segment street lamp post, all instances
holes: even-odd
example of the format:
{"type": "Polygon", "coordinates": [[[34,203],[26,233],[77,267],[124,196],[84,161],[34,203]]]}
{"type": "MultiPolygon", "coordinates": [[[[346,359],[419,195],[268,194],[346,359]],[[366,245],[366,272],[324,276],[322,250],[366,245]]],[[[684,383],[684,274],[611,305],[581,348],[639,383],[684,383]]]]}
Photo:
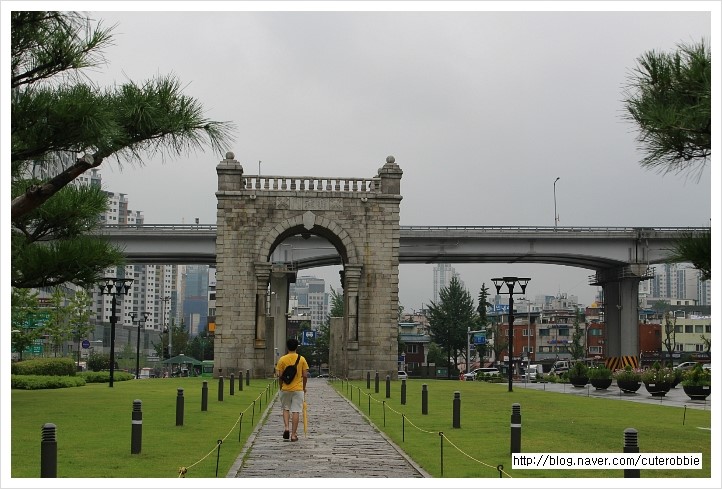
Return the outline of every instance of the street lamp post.
{"type": "Polygon", "coordinates": [[[139,379],[139,353],[140,345],[141,323],[146,323],[152,313],[150,312],[142,312],[142,318],[134,311],[129,313],[132,323],[137,323],[137,335],[136,358],[136,379],[139,379]],[[139,319],[136,322],[136,317],[139,319]]]}
{"type": "Polygon", "coordinates": [[[513,310],[513,294],[524,294],[530,278],[508,277],[502,277],[500,278],[493,278],[491,279],[495,286],[498,294],[501,294],[501,287],[506,284],[509,295],[509,335],[508,356],[509,360],[508,369],[508,391],[512,393],[513,389],[512,385],[513,379],[512,369],[513,361],[513,325],[514,321],[513,310]],[[515,292],[514,289],[517,282],[521,287],[521,292],[515,292]]]}
{"type": "Polygon", "coordinates": [[[110,277],[104,279],[105,283],[99,287],[101,295],[108,295],[112,296],[111,325],[110,354],[110,364],[109,387],[113,388],[114,377],[115,351],[114,353],[115,341],[115,327],[117,320],[116,312],[117,302],[117,297],[127,294],[134,279],[130,278],[122,278],[110,277]]]}
{"type": "Polygon", "coordinates": [[[554,181],[553,188],[554,192],[554,225],[556,231],[559,219],[557,211],[556,194],[556,183],[560,178],[561,177],[557,177],[554,181]]]}

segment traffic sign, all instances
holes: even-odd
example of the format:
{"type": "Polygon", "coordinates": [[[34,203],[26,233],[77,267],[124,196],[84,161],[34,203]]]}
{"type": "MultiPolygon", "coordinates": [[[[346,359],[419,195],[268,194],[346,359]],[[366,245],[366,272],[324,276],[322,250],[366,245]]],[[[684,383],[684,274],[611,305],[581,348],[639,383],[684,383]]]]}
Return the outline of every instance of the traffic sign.
{"type": "Polygon", "coordinates": [[[86,339],[82,341],[82,348],[86,349],[90,347],[90,343],[89,340],[86,339]]]}

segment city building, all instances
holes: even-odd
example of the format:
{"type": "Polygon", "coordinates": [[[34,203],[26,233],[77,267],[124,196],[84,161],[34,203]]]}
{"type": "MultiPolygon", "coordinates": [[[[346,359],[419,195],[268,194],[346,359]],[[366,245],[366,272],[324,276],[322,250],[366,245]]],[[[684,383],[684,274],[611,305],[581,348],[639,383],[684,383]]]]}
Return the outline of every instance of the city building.
{"type": "Polygon", "coordinates": [[[295,305],[290,314],[297,316],[304,314],[304,320],[310,320],[312,330],[318,330],[328,317],[329,295],[326,291],[326,287],[325,280],[311,276],[298,276],[295,283],[289,284],[289,302],[295,305]]]}
{"type": "Polygon", "coordinates": [[[442,289],[448,287],[453,277],[457,277],[462,287],[464,287],[464,284],[456,270],[449,264],[445,263],[440,263],[433,267],[433,300],[434,304],[438,304],[440,300],[440,293],[442,289]]]}
{"type": "Polygon", "coordinates": [[[664,263],[654,266],[654,275],[652,279],[640,282],[639,289],[640,306],[647,307],[658,301],[667,302],[674,300],[683,300],[692,301],[699,305],[707,306],[711,305],[711,280],[700,280],[700,272],[689,264],[682,263],[668,264],[664,263]]]}
{"type": "Polygon", "coordinates": [[[209,302],[208,298],[209,290],[209,281],[210,271],[208,265],[186,265],[182,276],[183,290],[183,306],[182,304],[183,318],[182,323],[191,338],[207,330],[208,324],[209,302]]]}
{"type": "Polygon", "coordinates": [[[398,369],[403,370],[413,375],[416,371],[419,375],[424,375],[423,370],[428,364],[428,349],[431,339],[427,332],[426,327],[416,322],[399,322],[399,340],[402,345],[402,350],[398,360],[398,369]]]}

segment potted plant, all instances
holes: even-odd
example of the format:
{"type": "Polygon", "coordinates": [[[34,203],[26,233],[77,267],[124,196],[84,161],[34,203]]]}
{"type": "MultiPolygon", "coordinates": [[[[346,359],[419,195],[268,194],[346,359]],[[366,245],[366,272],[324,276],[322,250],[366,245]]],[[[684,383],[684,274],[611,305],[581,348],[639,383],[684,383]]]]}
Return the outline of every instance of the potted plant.
{"type": "Polygon", "coordinates": [[[589,381],[593,387],[598,390],[607,389],[611,385],[612,381],[612,371],[608,368],[604,366],[600,365],[588,369],[588,375],[589,381]]]}
{"type": "Polygon", "coordinates": [[[577,361],[572,366],[569,371],[569,382],[575,387],[583,387],[587,384],[589,380],[588,373],[588,368],[582,361],[577,361]]]}
{"type": "Polygon", "coordinates": [[[692,400],[704,400],[711,394],[711,373],[709,370],[703,369],[701,365],[699,364],[692,369],[685,372],[684,377],[681,383],[684,391],[692,400]]]}
{"type": "Polygon", "coordinates": [[[653,366],[642,373],[642,380],[648,392],[653,396],[663,397],[671,389],[674,382],[675,376],[673,369],[669,368],[662,368],[658,362],[655,362],[653,366]]]}
{"type": "Polygon", "coordinates": [[[671,367],[675,375],[674,382],[673,380],[672,388],[674,388],[684,380],[685,375],[688,371],[676,368],[671,367]]]}
{"type": "Polygon", "coordinates": [[[641,387],[641,373],[639,369],[633,369],[629,364],[623,369],[618,369],[613,372],[613,377],[616,381],[619,388],[626,393],[634,393],[641,387]]]}

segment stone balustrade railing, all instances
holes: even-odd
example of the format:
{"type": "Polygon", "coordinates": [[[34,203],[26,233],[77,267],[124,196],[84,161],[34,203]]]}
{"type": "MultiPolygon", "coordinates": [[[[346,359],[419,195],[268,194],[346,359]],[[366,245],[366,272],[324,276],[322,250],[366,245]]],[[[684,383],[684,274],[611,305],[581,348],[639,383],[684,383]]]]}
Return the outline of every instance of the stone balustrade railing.
{"type": "Polygon", "coordinates": [[[327,192],[347,192],[380,193],[381,187],[379,177],[371,178],[331,177],[286,176],[246,175],[242,177],[243,188],[247,190],[280,191],[304,191],[327,192]]]}

